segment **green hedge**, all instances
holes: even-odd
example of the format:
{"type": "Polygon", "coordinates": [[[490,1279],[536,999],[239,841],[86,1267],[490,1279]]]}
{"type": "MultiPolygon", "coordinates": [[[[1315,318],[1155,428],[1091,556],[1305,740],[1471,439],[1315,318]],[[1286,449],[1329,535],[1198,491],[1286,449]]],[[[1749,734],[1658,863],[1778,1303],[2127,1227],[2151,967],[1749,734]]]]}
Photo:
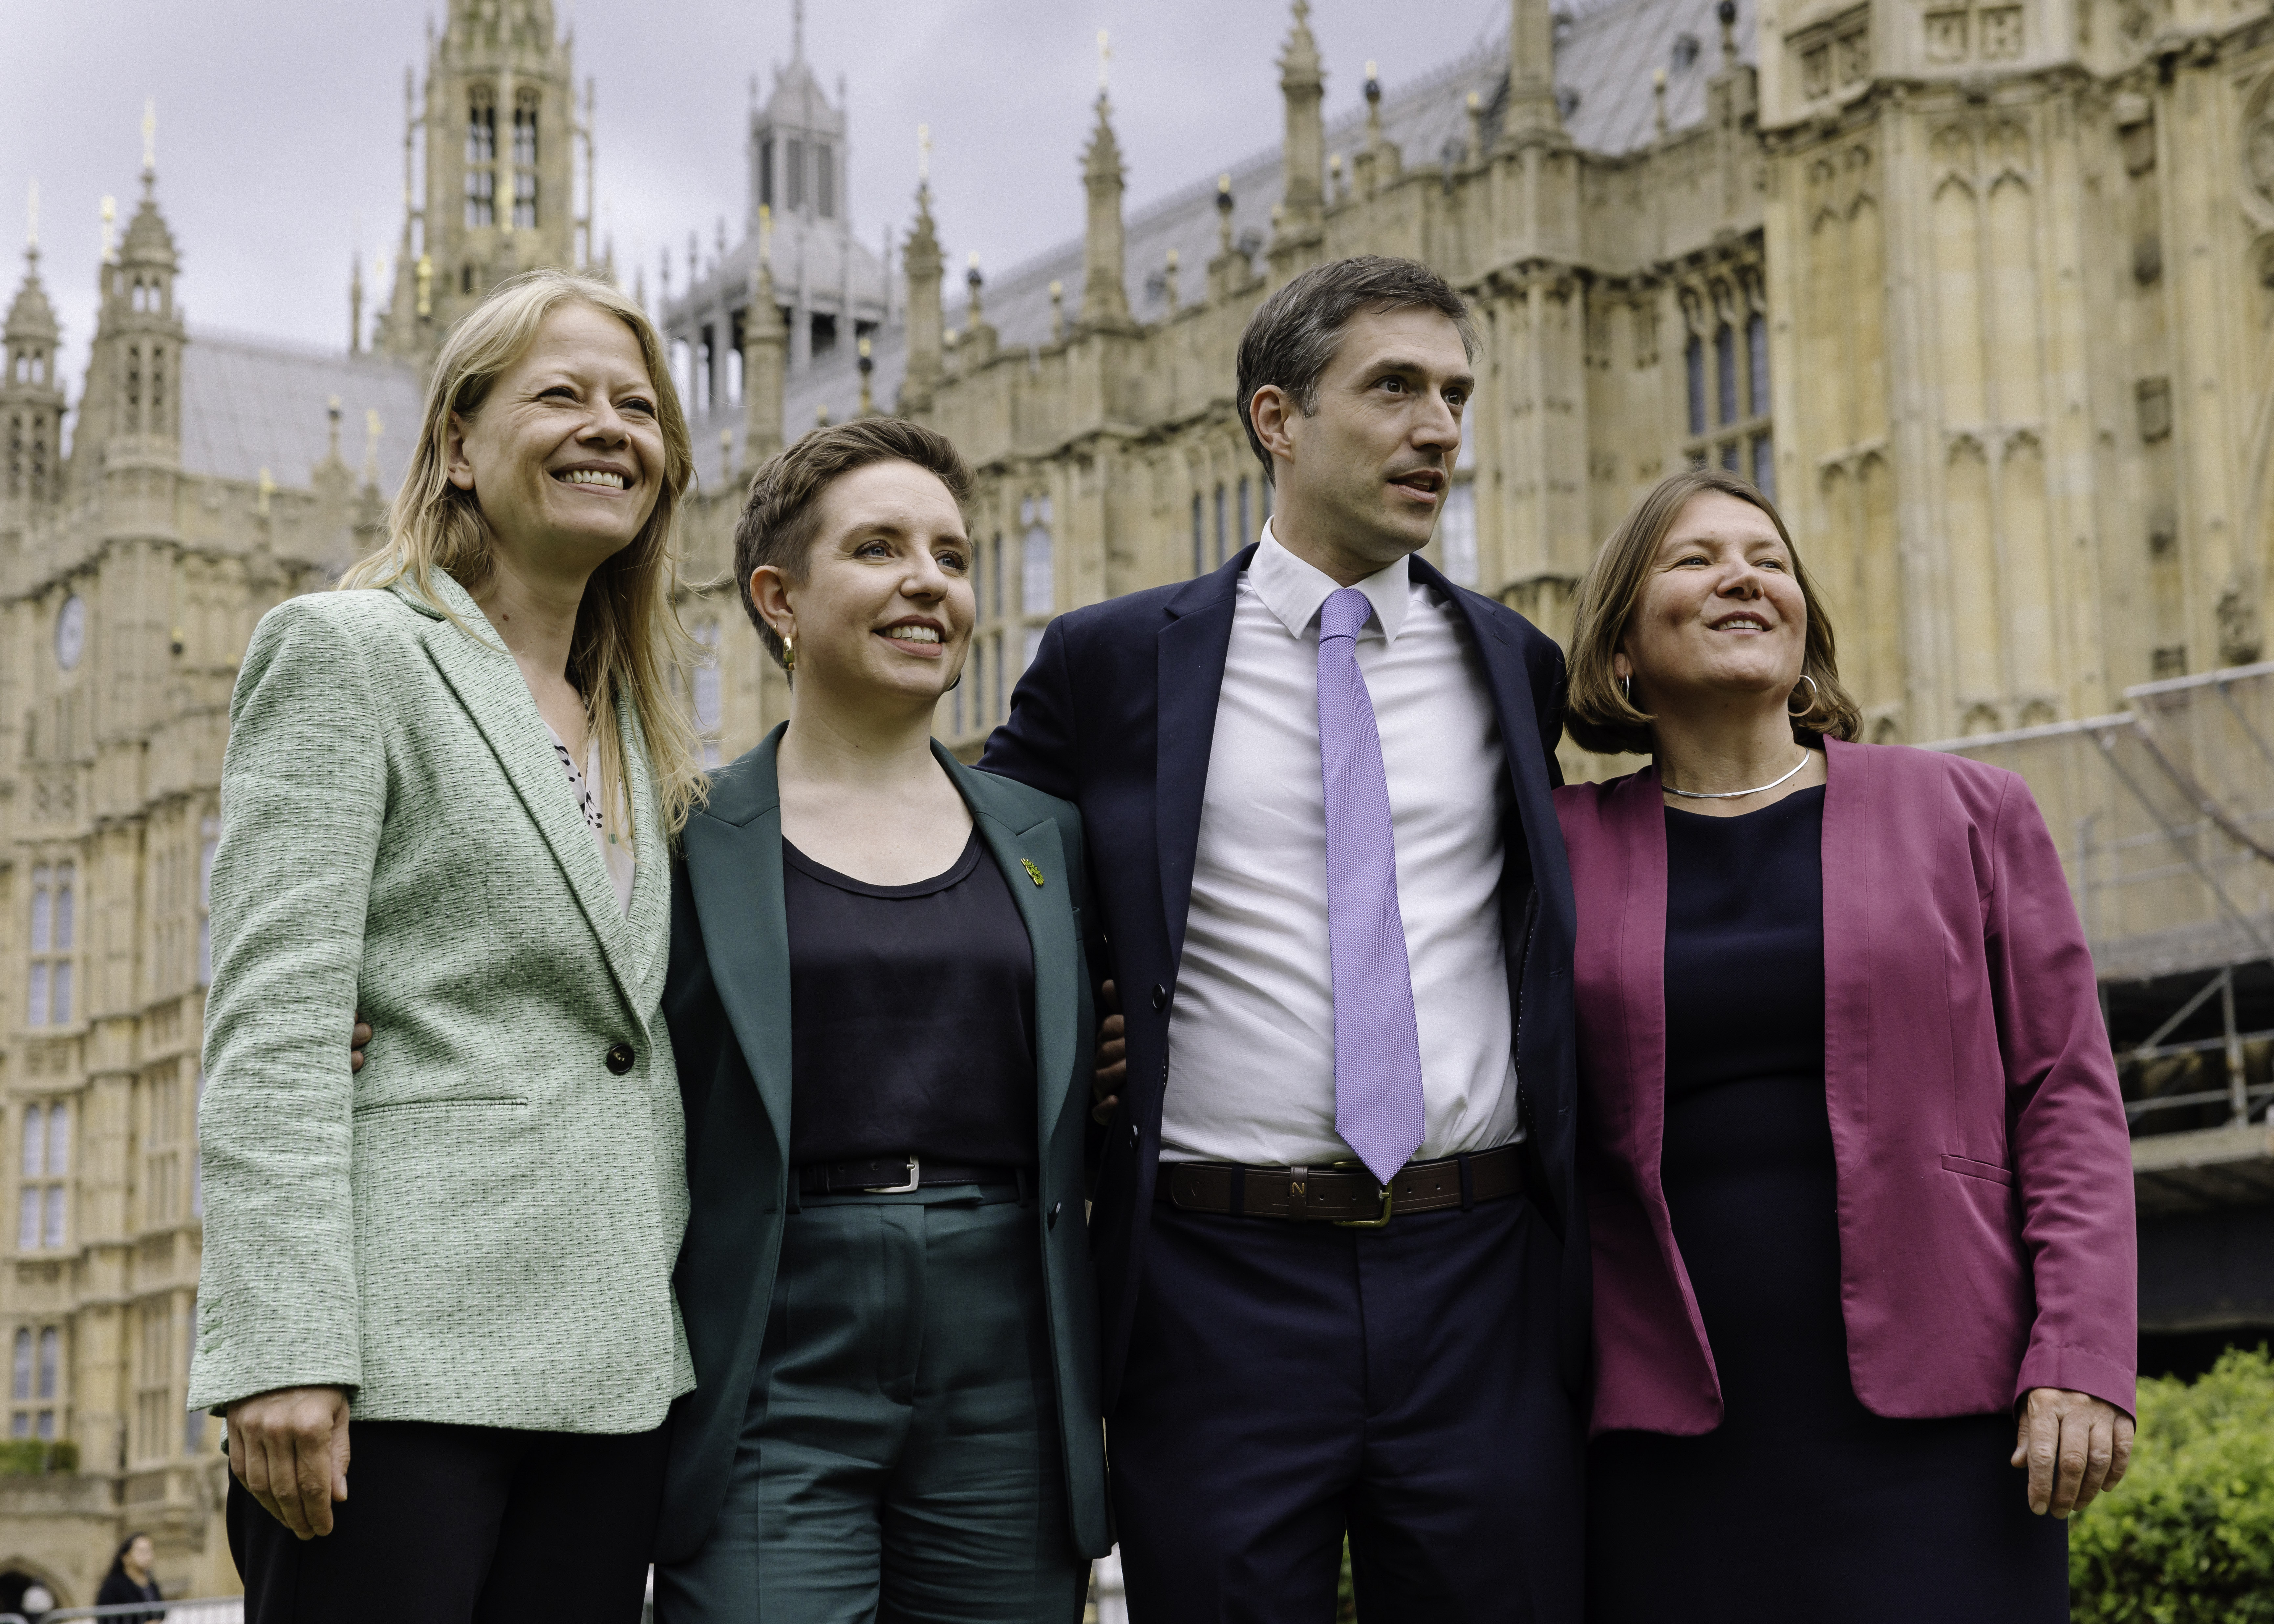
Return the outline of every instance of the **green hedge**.
{"type": "Polygon", "coordinates": [[[2274,1624],[2274,1361],[2263,1347],[2254,1352],[2230,1349],[2210,1372],[2192,1384],[2165,1378],[2140,1382],[2139,1444],[2122,1485],[2073,1518],[2069,1539],[2074,1620],[2080,1624],[2274,1624]]]}
{"type": "Polygon", "coordinates": [[[69,1440],[49,1442],[34,1440],[0,1440],[0,1476],[20,1476],[77,1472],[79,1466],[78,1445],[69,1440]]]}

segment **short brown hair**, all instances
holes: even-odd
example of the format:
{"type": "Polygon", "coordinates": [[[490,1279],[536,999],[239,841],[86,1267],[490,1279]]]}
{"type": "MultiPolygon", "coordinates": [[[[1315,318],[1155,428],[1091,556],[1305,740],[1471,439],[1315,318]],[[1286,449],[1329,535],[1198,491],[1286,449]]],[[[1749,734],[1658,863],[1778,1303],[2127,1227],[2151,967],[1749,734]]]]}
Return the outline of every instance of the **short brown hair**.
{"type": "Polygon", "coordinates": [[[1696,465],[1666,477],[1638,503],[1599,549],[1577,591],[1570,649],[1566,726],[1575,742],[1597,754],[1653,753],[1649,725],[1656,718],[1629,703],[1615,677],[1613,656],[1639,603],[1652,561],[1688,503],[1698,495],[1714,491],[1749,503],[1766,515],[1788,549],[1807,613],[1803,671],[1812,682],[1808,708],[1791,718],[1796,740],[1828,736],[1853,741],[1861,731],[1861,710],[1838,679],[1834,631],[1814,584],[1774,504],[1751,484],[1732,472],[1696,465]]]}
{"type": "Polygon", "coordinates": [[[757,611],[750,591],[751,575],[761,566],[774,566],[793,580],[803,580],[809,550],[818,533],[820,497],[833,483],[863,466],[892,461],[907,462],[937,476],[961,509],[969,503],[974,481],[968,465],[948,438],[916,422],[893,417],[867,417],[813,430],[767,461],[756,471],[734,534],[734,566],[742,603],[776,664],[783,664],[782,641],[757,611]]]}
{"type": "Polygon", "coordinates": [[[1354,315],[1419,307],[1436,310],[1456,324],[1467,356],[1473,361],[1479,342],[1465,299],[1434,271],[1415,259],[1368,255],[1345,259],[1314,267],[1291,280],[1261,304],[1247,321],[1238,350],[1236,398],[1247,439],[1269,481],[1275,478],[1272,459],[1254,426],[1251,406],[1256,390],[1268,383],[1286,391],[1306,417],[1317,410],[1319,381],[1340,345],[1343,329],[1354,315]]]}

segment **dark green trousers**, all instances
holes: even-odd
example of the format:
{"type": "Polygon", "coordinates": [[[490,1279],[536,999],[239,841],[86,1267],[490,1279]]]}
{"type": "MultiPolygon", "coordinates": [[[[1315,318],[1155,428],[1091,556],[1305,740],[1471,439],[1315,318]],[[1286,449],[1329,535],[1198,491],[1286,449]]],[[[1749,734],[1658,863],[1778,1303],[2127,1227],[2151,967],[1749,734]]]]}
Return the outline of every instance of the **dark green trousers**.
{"type": "Polygon", "coordinates": [[[724,1505],[706,1542],[692,1559],[657,1571],[658,1624],[1078,1624],[1089,1569],[1072,1543],[1046,1324],[1037,1214],[1009,1188],[946,1187],[898,1195],[810,1199],[787,1217],[769,1320],[724,1505]]]}

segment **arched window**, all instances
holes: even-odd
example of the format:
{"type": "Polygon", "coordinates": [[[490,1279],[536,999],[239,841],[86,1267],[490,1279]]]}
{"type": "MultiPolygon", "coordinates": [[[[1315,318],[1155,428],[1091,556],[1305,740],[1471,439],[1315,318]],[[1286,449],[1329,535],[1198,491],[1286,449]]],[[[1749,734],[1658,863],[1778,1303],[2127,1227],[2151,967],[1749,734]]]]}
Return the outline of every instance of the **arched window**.
{"type": "Polygon", "coordinates": [[[785,162],[784,187],[787,207],[793,211],[804,206],[806,195],[806,142],[794,138],[787,140],[784,147],[785,162]]]}
{"type": "Polygon", "coordinates": [[[1714,341],[1715,358],[1718,388],[1719,421],[1725,425],[1735,421],[1737,415],[1738,392],[1735,332],[1726,321],[1717,327],[1714,341]]]}
{"type": "Polygon", "coordinates": [[[34,1366],[34,1334],[27,1328],[19,1328],[13,1340],[11,1396],[18,1401],[29,1400],[33,1395],[34,1366]]]}
{"type": "Polygon", "coordinates": [[[53,1327],[41,1329],[39,1338],[36,1397],[42,1400],[52,1399],[58,1394],[60,1372],[60,1338],[58,1330],[53,1327]]]}
{"type": "Polygon", "coordinates": [[[44,1172],[44,1114],[41,1107],[34,1105],[26,1108],[22,1123],[22,1176],[26,1179],[37,1179],[44,1172]]]}
{"type": "Polygon", "coordinates": [[[70,1157],[70,1110],[67,1105],[59,1101],[50,1105],[48,1111],[47,1136],[46,1176],[51,1178],[59,1178],[68,1175],[70,1157]]]}
{"type": "Polygon", "coordinates": [[[817,143],[815,150],[817,212],[821,218],[831,219],[836,215],[836,178],[832,148],[825,143],[817,143]]]}
{"type": "Polygon", "coordinates": [[[1771,502],[1776,499],[1772,435],[1761,434],[1752,441],[1752,483],[1771,502]]]}
{"type": "Polygon", "coordinates": [[[1751,415],[1759,417],[1768,415],[1771,410],[1769,357],[1766,320],[1762,314],[1756,312],[1750,317],[1747,326],[1750,384],[1749,396],[1751,415]]]}
{"type": "Polygon", "coordinates": [[[1689,432],[1693,435],[1705,433],[1706,423],[1704,347],[1699,337],[1693,332],[1687,339],[1684,353],[1686,377],[1689,432]]]}

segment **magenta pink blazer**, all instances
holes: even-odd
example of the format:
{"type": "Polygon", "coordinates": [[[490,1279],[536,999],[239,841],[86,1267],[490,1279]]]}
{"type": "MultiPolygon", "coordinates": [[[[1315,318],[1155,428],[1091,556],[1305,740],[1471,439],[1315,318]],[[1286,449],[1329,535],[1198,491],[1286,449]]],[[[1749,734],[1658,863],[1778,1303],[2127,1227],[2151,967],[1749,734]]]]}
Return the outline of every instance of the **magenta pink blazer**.
{"type": "MultiPolygon", "coordinates": [[[[1837,1172],[1842,1298],[1854,1391],[1871,1410],[1892,1417],[1926,1417],[1999,1410],[2037,1386],[2081,1390],[2132,1411],[2136,1358],[2136,1234],[2128,1139],[2091,962],[2054,847],[2028,788],[2015,773],[1936,752],[1830,742],[1822,838],[1827,1095],[1837,1172]]],[[[1720,1383],[1660,1186],[1666,1056],[1664,959],[1667,865],[1662,797],[1653,768],[1619,780],[1556,790],[1578,913],[1575,973],[1582,1112],[1580,1168],[1593,1234],[1593,1429],[1703,1434],[1721,1420],[1720,1383]]]]}

